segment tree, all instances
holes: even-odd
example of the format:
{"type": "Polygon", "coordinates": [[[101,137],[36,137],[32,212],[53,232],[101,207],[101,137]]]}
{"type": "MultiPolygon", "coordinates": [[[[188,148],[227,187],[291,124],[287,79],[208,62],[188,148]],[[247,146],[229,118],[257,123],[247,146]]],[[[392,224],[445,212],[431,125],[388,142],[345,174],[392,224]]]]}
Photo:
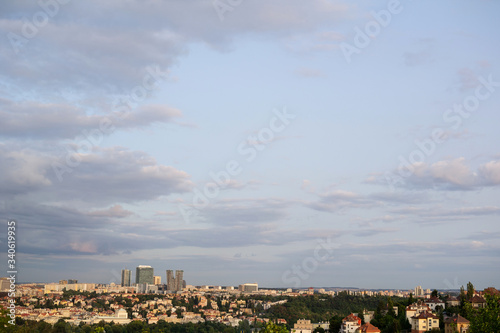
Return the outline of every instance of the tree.
{"type": "Polygon", "coordinates": [[[435,289],[434,289],[431,294],[431,297],[435,298],[439,297],[437,296],[439,295],[437,290],[435,289]]]}
{"type": "Polygon", "coordinates": [[[318,326],[319,327],[316,327],[313,331],[313,333],[324,333],[326,332],[324,328],[323,330],[323,328],[318,326]]]}
{"type": "Polygon", "coordinates": [[[278,325],[272,322],[268,322],[270,323],[267,323],[263,330],[260,332],[267,333],[288,333],[288,332],[287,328],[283,325],[278,325]]]}
{"type": "Polygon", "coordinates": [[[413,295],[410,291],[409,298],[408,304],[410,305],[413,304],[414,300],[413,295]]]}
{"type": "Polygon", "coordinates": [[[329,331],[333,333],[338,333],[341,327],[342,323],[342,317],[338,315],[336,315],[330,319],[330,322],[329,331]]]}
{"type": "Polygon", "coordinates": [[[469,281],[467,284],[467,300],[469,300],[474,296],[474,292],[475,292],[473,284],[469,281]]]}
{"type": "Polygon", "coordinates": [[[487,303],[486,307],[478,309],[473,308],[471,304],[467,302],[465,305],[466,318],[470,321],[470,333],[487,333],[500,332],[500,296],[485,295],[487,303]]]}

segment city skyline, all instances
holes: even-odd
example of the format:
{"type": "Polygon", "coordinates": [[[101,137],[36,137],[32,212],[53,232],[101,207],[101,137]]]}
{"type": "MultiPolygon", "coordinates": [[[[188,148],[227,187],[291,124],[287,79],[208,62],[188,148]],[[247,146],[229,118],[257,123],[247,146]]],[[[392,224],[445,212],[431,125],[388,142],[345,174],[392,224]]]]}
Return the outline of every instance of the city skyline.
{"type": "MultiPolygon", "coordinates": [[[[0,220],[15,221],[17,282],[50,282],[69,277],[82,281],[121,284],[123,268],[149,264],[163,280],[167,269],[182,269],[190,285],[235,285],[255,281],[264,286],[290,288],[314,286],[349,286],[373,289],[427,287],[456,289],[472,280],[478,288],[500,287],[500,147],[500,63],[499,23],[500,1],[402,1],[284,0],[226,1],[229,7],[217,7],[211,0],[49,1],[5,1],[0,4],[0,138],[0,220]]],[[[7,263],[7,238],[1,238],[2,260],[7,263]]]]}

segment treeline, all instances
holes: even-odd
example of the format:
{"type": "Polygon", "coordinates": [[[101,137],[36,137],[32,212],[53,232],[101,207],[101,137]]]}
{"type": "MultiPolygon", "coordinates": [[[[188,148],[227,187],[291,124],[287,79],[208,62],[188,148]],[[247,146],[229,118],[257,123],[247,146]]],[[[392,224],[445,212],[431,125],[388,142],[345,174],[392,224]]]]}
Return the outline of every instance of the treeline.
{"type": "MultiPolygon", "coordinates": [[[[386,304],[388,300],[388,296],[360,296],[350,295],[346,292],[340,292],[334,297],[327,295],[315,295],[300,297],[290,297],[287,303],[276,305],[270,308],[266,313],[269,318],[274,319],[281,318],[292,324],[296,322],[300,319],[308,319],[314,322],[321,322],[330,321],[333,317],[337,316],[342,318],[351,313],[361,313],[364,309],[371,310],[375,310],[381,302],[386,304]]],[[[393,298],[393,302],[400,302],[404,308],[406,305],[407,300],[402,298],[393,298]]],[[[397,306],[399,303],[395,303],[397,306]]]]}
{"type": "Polygon", "coordinates": [[[119,325],[111,323],[102,323],[90,325],[81,323],[80,325],[74,326],[66,322],[62,319],[53,325],[47,323],[43,321],[23,321],[16,317],[16,325],[7,324],[3,329],[0,325],[0,332],[13,333],[98,333],[171,333],[193,333],[197,332],[204,333],[238,333],[242,331],[220,323],[211,322],[178,324],[168,323],[162,320],[155,324],[148,324],[141,321],[133,321],[126,325],[119,325]]]}

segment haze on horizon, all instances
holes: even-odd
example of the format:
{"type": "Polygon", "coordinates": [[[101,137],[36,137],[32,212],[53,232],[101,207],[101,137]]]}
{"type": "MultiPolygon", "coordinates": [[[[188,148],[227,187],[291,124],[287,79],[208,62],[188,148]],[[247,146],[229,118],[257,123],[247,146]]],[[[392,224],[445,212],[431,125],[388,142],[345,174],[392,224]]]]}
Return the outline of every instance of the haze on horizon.
{"type": "MultiPolygon", "coordinates": [[[[60,278],[102,283],[119,282],[121,269],[151,264],[164,281],[166,269],[182,269],[188,285],[236,285],[250,281],[272,287],[347,286],[378,289],[407,289],[416,287],[456,290],[470,280],[476,288],[500,287],[500,134],[499,3],[494,1],[381,1],[299,0],[84,1],[41,0],[0,3],[0,218],[17,220],[18,281],[57,282],[60,278]]],[[[1,238],[3,261],[7,260],[6,239],[1,238]]]]}

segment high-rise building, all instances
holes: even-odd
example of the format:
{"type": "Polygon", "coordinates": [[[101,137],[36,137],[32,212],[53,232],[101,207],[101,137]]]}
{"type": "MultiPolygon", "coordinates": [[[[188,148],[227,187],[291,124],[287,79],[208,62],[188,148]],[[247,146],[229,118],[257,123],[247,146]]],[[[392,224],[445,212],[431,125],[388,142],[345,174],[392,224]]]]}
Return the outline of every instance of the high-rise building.
{"type": "Polygon", "coordinates": [[[176,273],[175,283],[176,287],[176,291],[182,291],[184,286],[183,274],[183,270],[176,270],[175,275],[176,273]]]}
{"type": "Polygon", "coordinates": [[[171,291],[175,290],[175,280],[173,270],[167,270],[166,272],[167,286],[167,290],[171,290],[171,291]]]}
{"type": "Polygon", "coordinates": [[[176,270],[175,273],[175,278],[174,275],[174,271],[172,270],[168,270],[166,271],[167,283],[167,290],[172,291],[182,291],[185,286],[185,282],[183,279],[183,270],[176,270]]]}
{"type": "Polygon", "coordinates": [[[123,269],[121,273],[121,286],[124,287],[129,287],[131,284],[131,271],[127,269],[123,269]]]}
{"type": "Polygon", "coordinates": [[[161,284],[161,276],[154,276],[154,284],[157,285],[161,284]]]}
{"type": "Polygon", "coordinates": [[[78,280],[74,279],[69,279],[67,280],[68,284],[77,284],[78,282],[78,280]]]}
{"type": "Polygon", "coordinates": [[[154,284],[154,269],[150,266],[143,265],[139,265],[136,269],[136,284],[154,284]]]}

